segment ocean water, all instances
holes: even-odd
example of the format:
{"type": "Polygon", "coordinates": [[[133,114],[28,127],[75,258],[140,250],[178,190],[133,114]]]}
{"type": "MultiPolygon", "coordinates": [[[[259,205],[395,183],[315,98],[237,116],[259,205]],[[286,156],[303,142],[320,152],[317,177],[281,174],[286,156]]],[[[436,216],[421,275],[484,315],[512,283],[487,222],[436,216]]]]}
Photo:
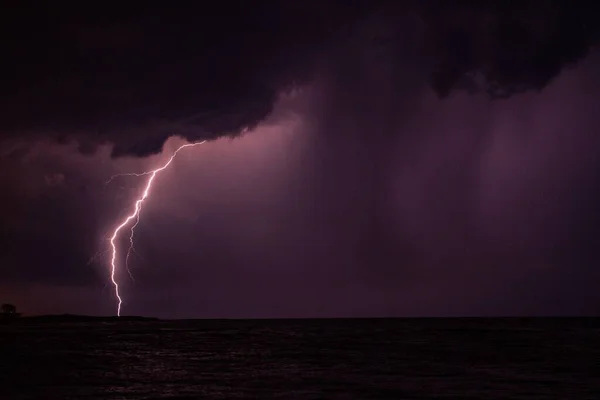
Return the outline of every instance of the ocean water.
{"type": "Polygon", "coordinates": [[[395,399],[600,399],[600,319],[362,319],[346,320],[324,319],[320,320],[227,320],[48,323],[22,322],[0,325],[0,400],[41,399],[395,399]]]}

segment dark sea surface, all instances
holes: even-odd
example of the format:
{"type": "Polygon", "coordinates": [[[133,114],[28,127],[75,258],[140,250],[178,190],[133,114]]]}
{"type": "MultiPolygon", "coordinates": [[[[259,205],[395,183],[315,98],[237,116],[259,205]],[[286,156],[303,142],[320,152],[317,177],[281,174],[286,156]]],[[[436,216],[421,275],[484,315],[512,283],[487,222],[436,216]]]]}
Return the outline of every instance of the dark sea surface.
{"type": "Polygon", "coordinates": [[[0,400],[37,399],[350,399],[600,399],[600,319],[384,319],[139,321],[99,322],[16,322],[0,325],[0,400]]]}

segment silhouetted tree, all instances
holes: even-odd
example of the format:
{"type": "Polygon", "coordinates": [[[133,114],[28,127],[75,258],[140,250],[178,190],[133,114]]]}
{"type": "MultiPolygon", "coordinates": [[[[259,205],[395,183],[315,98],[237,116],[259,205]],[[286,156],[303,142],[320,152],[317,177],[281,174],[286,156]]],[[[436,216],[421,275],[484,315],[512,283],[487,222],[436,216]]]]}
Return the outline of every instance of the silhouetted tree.
{"type": "Polygon", "coordinates": [[[4,303],[0,308],[0,312],[3,314],[16,314],[16,306],[12,304],[4,303]]]}

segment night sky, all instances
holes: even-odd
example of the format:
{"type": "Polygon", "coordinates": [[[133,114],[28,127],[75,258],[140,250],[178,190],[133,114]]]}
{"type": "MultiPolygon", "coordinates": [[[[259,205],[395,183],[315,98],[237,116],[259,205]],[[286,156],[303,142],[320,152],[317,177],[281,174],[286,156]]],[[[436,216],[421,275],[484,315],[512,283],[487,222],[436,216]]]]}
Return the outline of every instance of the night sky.
{"type": "MultiPolygon", "coordinates": [[[[112,174],[142,171],[160,166],[181,143],[209,139],[206,144],[184,151],[156,181],[136,231],[136,251],[130,262],[135,282],[121,269],[123,314],[165,317],[333,317],[551,315],[599,314],[600,310],[600,87],[599,12],[593,2],[561,1],[293,1],[221,2],[155,6],[124,2],[114,7],[105,2],[14,2],[1,4],[0,23],[0,302],[14,303],[22,313],[115,314],[115,300],[109,278],[108,239],[118,221],[129,213],[147,177],[121,177],[105,185],[112,174]]],[[[126,250],[127,233],[119,244],[126,250]]]]}

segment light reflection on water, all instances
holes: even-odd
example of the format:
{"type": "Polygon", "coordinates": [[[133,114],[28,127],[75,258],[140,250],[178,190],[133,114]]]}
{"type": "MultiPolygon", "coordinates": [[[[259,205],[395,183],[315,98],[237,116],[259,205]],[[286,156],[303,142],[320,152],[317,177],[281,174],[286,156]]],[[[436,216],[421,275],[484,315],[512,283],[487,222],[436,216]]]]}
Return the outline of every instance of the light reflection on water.
{"type": "Polygon", "coordinates": [[[170,399],[188,398],[217,399],[251,398],[262,399],[361,399],[442,398],[564,398],[591,399],[600,389],[594,377],[600,376],[600,346],[599,321],[587,319],[489,320],[409,320],[190,321],[46,324],[20,323],[0,326],[0,398],[4,400],[39,399],[170,399]]]}

